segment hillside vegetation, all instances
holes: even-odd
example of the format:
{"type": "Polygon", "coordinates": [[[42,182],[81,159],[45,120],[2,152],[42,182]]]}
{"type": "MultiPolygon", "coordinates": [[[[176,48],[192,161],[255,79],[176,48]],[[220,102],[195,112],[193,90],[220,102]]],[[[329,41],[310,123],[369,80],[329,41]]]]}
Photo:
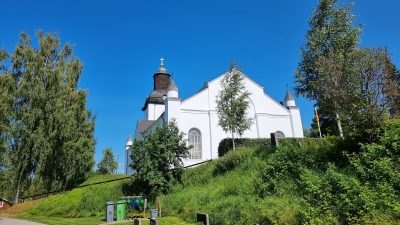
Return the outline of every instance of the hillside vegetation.
{"type": "MultiPolygon", "coordinates": [[[[105,203],[108,201],[114,201],[119,200],[122,195],[123,197],[122,190],[123,180],[121,181],[112,182],[81,188],[77,188],[67,192],[50,196],[49,197],[25,202],[14,206],[2,212],[1,215],[29,219],[45,223],[52,224],[69,224],[73,221],[80,224],[99,224],[105,217],[105,203]],[[60,219],[62,218],[75,218],[73,219],[60,219]],[[57,218],[54,222],[51,218],[57,218]],[[76,218],[84,218],[80,219],[76,220],[76,218]]],[[[89,184],[114,179],[124,177],[126,175],[117,175],[97,175],[90,178],[82,184],[89,184]]]]}
{"type": "MultiPolygon", "coordinates": [[[[161,196],[162,214],[164,218],[160,220],[160,224],[167,224],[174,220],[178,224],[194,223],[196,212],[208,213],[212,225],[269,224],[400,224],[400,120],[391,120],[385,124],[378,142],[373,144],[356,145],[335,137],[328,137],[321,139],[280,139],[280,146],[275,149],[270,146],[267,139],[252,141],[247,140],[235,151],[230,151],[219,159],[185,171],[182,184],[173,186],[169,194],[161,196]],[[178,217],[186,221],[181,221],[178,217]]],[[[104,218],[105,201],[118,200],[123,194],[124,181],[118,181],[72,190],[72,191],[17,205],[0,213],[3,215],[29,219],[50,224],[99,224],[104,218]]],[[[90,178],[86,183],[92,183],[121,177],[123,175],[105,175],[90,178]]]]}
{"type": "MultiPolygon", "coordinates": [[[[29,220],[47,224],[58,225],[76,224],[79,225],[91,225],[105,223],[105,204],[109,201],[118,201],[123,194],[123,186],[127,180],[111,182],[76,189],[63,193],[36,200],[27,201],[16,205],[6,210],[0,211],[0,216],[6,216],[29,220]]],[[[82,185],[95,183],[125,177],[125,175],[112,174],[114,175],[96,175],[90,178],[85,182],[82,185]]],[[[159,225],[168,225],[172,224],[181,225],[191,225],[176,217],[166,217],[159,220],[159,225]]],[[[144,225],[149,224],[146,219],[143,223],[144,225]]],[[[129,222],[120,224],[132,224],[132,220],[129,222]]]]}
{"type": "Polygon", "coordinates": [[[365,145],[357,148],[353,143],[347,143],[338,138],[329,137],[321,140],[311,139],[304,139],[296,143],[292,140],[282,140],[280,146],[276,149],[263,145],[259,147],[242,147],[233,152],[228,153],[220,159],[193,169],[186,171],[183,184],[174,187],[170,194],[162,196],[163,215],[177,215],[188,221],[194,221],[196,211],[210,214],[211,225],[226,224],[385,224],[400,224],[400,169],[399,165],[400,141],[400,121],[392,120],[387,123],[378,143],[365,145]]]}

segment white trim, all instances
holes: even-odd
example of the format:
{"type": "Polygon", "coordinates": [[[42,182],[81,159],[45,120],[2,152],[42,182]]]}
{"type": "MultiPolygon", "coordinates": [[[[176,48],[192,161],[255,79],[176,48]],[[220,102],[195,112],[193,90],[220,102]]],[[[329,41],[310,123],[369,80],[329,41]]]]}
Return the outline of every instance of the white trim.
{"type": "Polygon", "coordinates": [[[213,158],[212,153],[212,136],[211,121],[211,113],[210,98],[209,88],[207,88],[208,98],[208,105],[209,109],[208,111],[209,127],[209,131],[210,137],[209,141],[210,145],[210,156],[211,160],[213,158]]]}

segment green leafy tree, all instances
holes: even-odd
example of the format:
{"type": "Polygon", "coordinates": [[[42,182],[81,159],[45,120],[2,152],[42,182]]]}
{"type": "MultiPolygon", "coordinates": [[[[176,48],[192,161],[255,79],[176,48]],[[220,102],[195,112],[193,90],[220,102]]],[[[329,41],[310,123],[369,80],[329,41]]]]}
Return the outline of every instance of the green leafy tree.
{"type": "Polygon", "coordinates": [[[347,128],[354,136],[358,136],[357,139],[363,142],[373,142],[377,140],[380,133],[379,129],[382,125],[386,117],[397,118],[399,106],[395,103],[399,103],[400,89],[400,84],[396,70],[387,49],[379,48],[365,48],[354,51],[351,57],[354,72],[356,75],[350,92],[356,97],[346,105],[352,105],[348,110],[348,124],[347,128]]]}
{"type": "MultiPolygon", "coordinates": [[[[335,88],[347,81],[346,73],[349,71],[347,58],[350,53],[358,47],[360,28],[353,28],[353,16],[351,13],[351,5],[346,5],[337,7],[337,0],[320,0],[316,9],[313,13],[309,24],[310,28],[307,33],[306,42],[301,51],[302,58],[296,71],[296,92],[305,96],[311,100],[315,100],[322,112],[329,113],[326,115],[322,115],[321,119],[326,118],[335,119],[337,123],[339,134],[343,136],[340,120],[341,105],[341,98],[337,99],[337,93],[326,93],[327,89],[321,88],[321,84],[328,86],[333,84],[335,88]],[[325,61],[325,66],[319,65],[325,61]],[[329,85],[322,82],[329,81],[329,85]],[[330,56],[335,58],[330,60],[330,56]]],[[[325,123],[326,125],[331,123],[325,123]]]]}
{"type": "Polygon", "coordinates": [[[16,200],[18,199],[21,189],[26,194],[41,190],[52,190],[63,187],[70,187],[85,180],[92,170],[94,163],[94,118],[90,111],[86,109],[86,91],[76,89],[82,70],[82,64],[73,54],[73,50],[69,44],[61,45],[61,41],[57,36],[39,31],[37,35],[39,44],[37,48],[32,47],[31,41],[26,33],[22,33],[18,44],[9,57],[2,57],[0,64],[5,72],[1,77],[2,82],[7,84],[8,95],[10,99],[6,100],[2,97],[0,101],[3,107],[3,102],[10,102],[10,110],[6,113],[5,130],[2,136],[6,141],[8,159],[12,162],[7,169],[12,172],[11,187],[14,187],[16,200]]]}
{"type": "Polygon", "coordinates": [[[137,194],[141,193],[153,198],[162,193],[167,193],[170,189],[171,185],[178,182],[181,182],[183,171],[183,165],[182,158],[189,156],[188,147],[183,137],[184,133],[180,132],[174,121],[157,128],[153,132],[146,135],[141,139],[136,139],[131,147],[132,155],[131,153],[132,162],[131,167],[135,172],[132,183],[132,185],[137,194]]]}
{"type": "Polygon", "coordinates": [[[233,63],[230,68],[228,73],[222,78],[221,83],[222,89],[218,95],[216,100],[218,117],[218,125],[221,126],[224,131],[230,133],[232,138],[233,149],[235,150],[235,134],[242,136],[245,131],[250,128],[252,123],[252,119],[247,117],[247,111],[249,103],[248,98],[250,94],[249,92],[245,90],[245,87],[243,83],[244,77],[242,73],[238,70],[233,63]]]}
{"type": "Polygon", "coordinates": [[[12,100],[12,85],[14,81],[11,76],[7,74],[6,63],[9,63],[9,57],[8,53],[4,50],[0,50],[0,195],[6,198],[11,199],[12,195],[12,191],[9,187],[10,181],[12,179],[11,162],[9,156],[8,141],[10,128],[8,124],[9,116],[12,112],[11,106],[12,100]]]}
{"type": "Polygon", "coordinates": [[[109,147],[103,150],[103,159],[98,163],[97,168],[98,166],[97,173],[102,174],[110,174],[115,173],[115,172],[118,167],[118,163],[115,159],[113,153],[112,148],[109,147]]]}

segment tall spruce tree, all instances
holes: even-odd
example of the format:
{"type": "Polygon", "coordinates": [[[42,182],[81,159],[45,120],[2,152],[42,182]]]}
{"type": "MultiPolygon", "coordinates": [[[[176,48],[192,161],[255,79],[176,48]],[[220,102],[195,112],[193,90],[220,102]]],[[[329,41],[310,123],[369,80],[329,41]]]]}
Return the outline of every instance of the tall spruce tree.
{"type": "Polygon", "coordinates": [[[309,23],[310,28],[307,33],[306,42],[301,51],[302,58],[298,66],[296,73],[296,85],[295,89],[297,93],[306,96],[308,99],[316,101],[321,111],[328,113],[327,115],[322,115],[322,118],[336,119],[337,124],[340,135],[343,136],[339,115],[341,110],[341,105],[340,101],[335,94],[324,92],[328,89],[320,88],[324,81],[332,82],[329,84],[323,84],[327,86],[334,84],[338,86],[345,83],[347,79],[346,75],[349,70],[347,61],[348,55],[357,48],[359,41],[359,34],[361,30],[359,27],[353,28],[353,16],[351,13],[351,5],[337,6],[337,0],[320,0],[316,9],[313,13],[309,23]],[[327,65],[333,65],[326,61],[332,57],[336,64],[338,63],[336,68],[321,67],[321,61],[325,61],[327,65]],[[331,72],[333,68],[336,73],[323,73],[328,71],[331,72]]]}
{"type": "Polygon", "coordinates": [[[40,190],[52,190],[63,187],[70,187],[86,179],[94,164],[94,117],[86,107],[86,91],[78,90],[77,86],[82,70],[82,64],[73,54],[72,47],[68,44],[61,46],[60,40],[57,36],[39,31],[37,35],[39,44],[38,48],[32,47],[30,39],[26,33],[22,33],[19,42],[14,51],[10,56],[10,63],[6,63],[2,60],[6,73],[0,78],[7,81],[11,97],[10,110],[7,114],[5,137],[7,137],[7,154],[12,163],[9,169],[13,173],[11,183],[15,190],[15,198],[18,199],[21,190],[28,193],[40,190]]]}
{"type": "Polygon", "coordinates": [[[222,79],[221,82],[222,89],[218,95],[216,101],[218,117],[218,125],[221,126],[224,131],[230,133],[232,138],[233,149],[235,150],[235,135],[243,136],[244,131],[250,128],[252,123],[252,119],[247,117],[247,111],[249,104],[248,97],[250,94],[245,88],[243,83],[244,77],[243,75],[235,65],[236,64],[232,63],[228,72],[222,79]]]}

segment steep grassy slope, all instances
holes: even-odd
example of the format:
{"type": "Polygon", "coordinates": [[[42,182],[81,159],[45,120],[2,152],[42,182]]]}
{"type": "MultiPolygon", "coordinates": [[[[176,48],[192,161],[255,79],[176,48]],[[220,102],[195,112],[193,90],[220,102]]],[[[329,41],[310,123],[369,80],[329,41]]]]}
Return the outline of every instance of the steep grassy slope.
{"type": "MultiPolygon", "coordinates": [[[[45,198],[37,200],[29,201],[16,205],[6,210],[0,212],[0,216],[6,216],[29,220],[47,224],[62,225],[70,224],[83,225],[91,225],[104,223],[105,215],[105,203],[108,201],[118,201],[122,195],[122,187],[126,180],[112,182],[75,189],[71,191],[55,195],[45,198]]],[[[83,184],[89,184],[125,177],[125,175],[97,175],[90,178],[83,184]]],[[[181,225],[190,225],[196,223],[188,223],[176,217],[166,217],[159,220],[159,225],[168,225],[172,224],[181,225]]],[[[124,224],[132,224],[132,221],[123,223],[124,224]]],[[[143,224],[149,224],[146,219],[143,224]]]]}
{"type": "Polygon", "coordinates": [[[304,201],[298,196],[290,192],[290,187],[287,187],[288,191],[282,190],[281,194],[265,198],[261,198],[256,194],[259,171],[263,164],[263,160],[257,156],[258,152],[252,148],[242,148],[234,152],[229,153],[221,159],[188,171],[185,175],[185,185],[175,187],[171,194],[162,197],[161,200],[163,204],[163,213],[167,215],[178,215],[188,221],[194,221],[196,212],[202,212],[210,214],[212,224],[255,224],[264,221],[271,221],[281,224],[291,224],[295,222],[300,210],[304,206],[304,201]]]}
{"type": "MultiPolygon", "coordinates": [[[[74,190],[40,199],[26,202],[16,205],[0,213],[3,215],[21,218],[30,218],[37,221],[53,224],[67,224],[73,221],[78,224],[99,224],[105,216],[105,202],[118,200],[122,195],[122,185],[124,181],[116,181],[97,185],[74,189],[74,190]],[[61,219],[63,218],[82,218],[80,219],[61,219]]],[[[125,175],[99,175],[89,178],[84,184],[90,184],[118,178],[126,177],[125,175]]]]}
{"type": "Polygon", "coordinates": [[[163,214],[179,216],[187,221],[194,221],[196,212],[208,213],[212,225],[281,224],[400,224],[400,195],[399,191],[400,183],[399,158],[390,147],[385,148],[384,143],[363,146],[359,149],[353,149],[337,138],[328,138],[321,140],[304,139],[299,143],[285,142],[276,150],[269,147],[243,147],[234,152],[230,152],[220,159],[186,171],[183,184],[174,187],[171,193],[161,197],[163,214]]]}

